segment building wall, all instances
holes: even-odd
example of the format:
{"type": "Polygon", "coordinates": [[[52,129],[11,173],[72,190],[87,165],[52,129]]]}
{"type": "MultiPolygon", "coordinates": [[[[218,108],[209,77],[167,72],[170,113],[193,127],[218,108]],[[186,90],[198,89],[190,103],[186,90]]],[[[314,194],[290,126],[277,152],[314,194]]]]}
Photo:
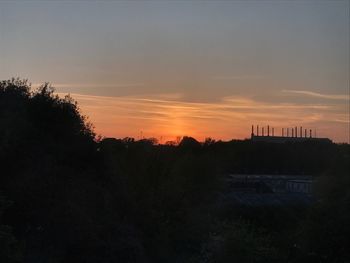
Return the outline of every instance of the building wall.
{"type": "Polygon", "coordinates": [[[300,193],[311,194],[312,192],[312,185],[311,181],[288,181],[286,184],[286,188],[288,192],[296,193],[300,193]]]}
{"type": "Polygon", "coordinates": [[[309,141],[322,142],[326,142],[330,143],[332,142],[330,139],[326,138],[320,138],[300,137],[292,137],[272,136],[260,136],[252,135],[251,137],[251,141],[258,142],[267,142],[276,143],[295,142],[302,142],[309,141]]]}

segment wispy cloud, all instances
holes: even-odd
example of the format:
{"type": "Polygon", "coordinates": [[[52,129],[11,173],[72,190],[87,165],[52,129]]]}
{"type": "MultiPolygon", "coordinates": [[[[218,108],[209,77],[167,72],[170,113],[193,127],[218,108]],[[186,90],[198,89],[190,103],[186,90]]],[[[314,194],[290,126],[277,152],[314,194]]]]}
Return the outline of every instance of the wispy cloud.
{"type": "MultiPolygon", "coordinates": [[[[58,83],[53,82],[51,85],[56,88],[108,88],[127,87],[133,87],[144,86],[144,83],[123,83],[105,84],[101,84],[97,83],[93,84],[89,83],[83,84],[85,83],[58,83]]],[[[42,85],[44,83],[32,83],[33,88],[34,87],[38,87],[42,85]]]]}
{"type": "MultiPolygon", "coordinates": [[[[149,136],[174,138],[179,135],[193,135],[200,139],[209,136],[225,139],[247,137],[251,123],[269,124],[276,128],[292,126],[301,124],[306,127],[310,126],[314,127],[317,123],[326,121],[335,125],[348,125],[347,117],[343,109],[336,105],[276,103],[263,102],[244,97],[232,96],[223,98],[218,102],[213,103],[195,102],[187,102],[177,98],[182,94],[156,94],[145,96],[121,96],[117,97],[84,95],[72,93],[71,96],[77,100],[84,113],[88,115],[96,127],[98,132],[104,135],[120,137],[127,136],[137,136],[142,129],[145,136],[149,136]]],[[[60,96],[65,95],[60,92],[60,96]]]]}
{"type": "Polygon", "coordinates": [[[211,79],[216,80],[242,80],[257,79],[261,79],[266,77],[263,75],[215,75],[211,77],[213,78],[211,79]]]}
{"type": "Polygon", "coordinates": [[[306,95],[308,96],[322,98],[334,100],[350,100],[349,95],[345,94],[325,94],[314,92],[302,90],[282,90],[282,92],[289,93],[297,94],[302,95],[306,95]]]}

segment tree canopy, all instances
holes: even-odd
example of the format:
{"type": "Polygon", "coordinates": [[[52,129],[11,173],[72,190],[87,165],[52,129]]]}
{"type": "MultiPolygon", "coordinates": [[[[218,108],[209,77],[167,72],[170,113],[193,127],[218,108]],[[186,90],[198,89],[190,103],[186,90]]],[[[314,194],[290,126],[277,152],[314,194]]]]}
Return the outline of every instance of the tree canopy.
{"type": "Polygon", "coordinates": [[[97,141],[93,127],[70,96],[60,97],[54,94],[54,89],[47,82],[34,91],[27,80],[13,79],[0,82],[0,263],[75,262],[93,263],[100,262],[247,262],[348,262],[350,258],[346,245],[349,241],[349,183],[350,145],[311,142],[279,144],[252,142],[248,140],[223,142],[209,139],[202,143],[191,137],[161,145],[153,138],[138,140],[129,137],[122,139],[106,138],[97,141]],[[315,194],[316,202],[307,207],[245,207],[222,203],[222,198],[228,191],[225,176],[230,173],[243,174],[288,174],[311,175],[317,178],[315,194]]]}

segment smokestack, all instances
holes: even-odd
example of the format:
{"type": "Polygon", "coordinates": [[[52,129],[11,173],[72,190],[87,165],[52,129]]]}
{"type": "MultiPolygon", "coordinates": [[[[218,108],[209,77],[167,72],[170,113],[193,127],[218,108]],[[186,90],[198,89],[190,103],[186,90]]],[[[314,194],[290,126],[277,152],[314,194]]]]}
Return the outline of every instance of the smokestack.
{"type": "Polygon", "coordinates": [[[300,137],[302,137],[302,126],[300,126],[300,137]]]}
{"type": "Polygon", "coordinates": [[[257,125],[257,136],[259,136],[259,125],[257,125]]]}
{"type": "Polygon", "coordinates": [[[262,136],[264,136],[264,127],[262,127],[262,136]]]}
{"type": "Polygon", "coordinates": [[[292,137],[294,137],[294,128],[292,128],[292,137]]]}
{"type": "Polygon", "coordinates": [[[305,139],[307,136],[307,129],[305,129],[304,134],[305,139]]]}
{"type": "Polygon", "coordinates": [[[254,135],[254,125],[252,125],[251,134],[252,138],[254,135]]]}
{"type": "Polygon", "coordinates": [[[270,130],[269,124],[268,126],[268,131],[267,136],[271,135],[269,134],[270,130]]]}
{"type": "Polygon", "coordinates": [[[289,128],[287,128],[287,137],[289,137],[289,128]]]}
{"type": "Polygon", "coordinates": [[[312,137],[312,129],[310,129],[309,133],[310,131],[310,135],[309,135],[311,139],[312,137]]]}
{"type": "Polygon", "coordinates": [[[299,137],[297,135],[297,127],[295,127],[295,137],[299,137]]]}
{"type": "Polygon", "coordinates": [[[274,128],[272,128],[272,136],[274,136],[274,128]]]}

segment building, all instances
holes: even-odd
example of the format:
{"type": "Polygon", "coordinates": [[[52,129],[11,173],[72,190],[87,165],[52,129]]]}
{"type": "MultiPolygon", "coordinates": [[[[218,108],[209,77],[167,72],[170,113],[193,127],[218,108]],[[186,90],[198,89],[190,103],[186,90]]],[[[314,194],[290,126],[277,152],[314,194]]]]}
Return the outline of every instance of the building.
{"type": "Polygon", "coordinates": [[[256,142],[282,143],[291,142],[302,142],[309,141],[327,143],[333,143],[329,138],[320,138],[316,137],[316,133],[314,130],[314,136],[312,136],[313,130],[309,129],[309,133],[307,132],[308,130],[301,127],[286,128],[281,128],[281,136],[275,136],[274,128],[271,128],[271,134],[270,131],[270,126],[265,127],[261,127],[261,131],[257,124],[256,131],[256,135],[254,132],[254,125],[252,125],[251,141],[256,142]]]}
{"type": "Polygon", "coordinates": [[[286,182],[286,191],[292,193],[299,193],[312,194],[312,180],[290,180],[286,182]]]}
{"type": "Polygon", "coordinates": [[[239,192],[247,192],[270,193],[297,193],[312,194],[312,186],[313,180],[312,176],[302,175],[252,175],[230,174],[227,178],[227,182],[228,182],[232,191],[239,192]]]}
{"type": "Polygon", "coordinates": [[[292,205],[303,206],[311,204],[315,201],[312,192],[312,188],[313,180],[312,176],[298,175],[251,175],[231,174],[226,177],[228,188],[227,194],[223,196],[223,202],[228,205],[249,206],[255,207],[264,206],[285,206],[292,205]]]}

